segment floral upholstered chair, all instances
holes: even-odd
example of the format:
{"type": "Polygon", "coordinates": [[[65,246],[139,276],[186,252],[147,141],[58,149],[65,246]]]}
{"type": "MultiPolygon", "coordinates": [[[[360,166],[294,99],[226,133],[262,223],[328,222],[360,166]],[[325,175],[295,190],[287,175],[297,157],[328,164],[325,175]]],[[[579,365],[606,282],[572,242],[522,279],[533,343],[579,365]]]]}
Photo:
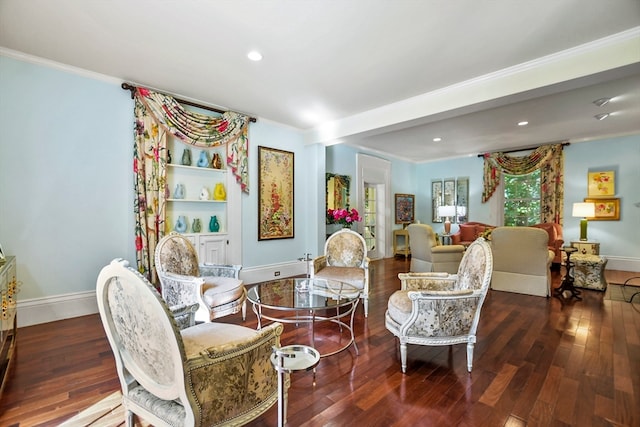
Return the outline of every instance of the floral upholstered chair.
{"type": "MultiPolygon", "coordinates": [[[[146,279],[122,260],[114,260],[99,273],[96,292],[100,317],[116,361],[116,367],[122,390],[127,426],[134,426],[134,414],[155,426],[190,426],[243,425],[263,414],[278,401],[278,376],[270,360],[273,346],[279,347],[279,338],[284,327],[277,322],[258,331],[238,325],[222,323],[203,323],[180,330],[168,307],[156,290],[146,279]]],[[[285,388],[289,383],[288,375],[285,379],[285,388]]]]}
{"type": "Polygon", "coordinates": [[[188,239],[177,233],[173,232],[161,239],[157,245],[155,255],[155,264],[161,286],[161,293],[168,305],[190,305],[196,303],[200,306],[196,313],[196,322],[209,322],[217,318],[242,311],[242,319],[246,320],[246,290],[238,275],[242,266],[232,265],[199,264],[197,254],[194,247],[188,239]]]}
{"type": "Polygon", "coordinates": [[[342,229],[332,234],[325,243],[324,255],[313,259],[313,267],[310,272],[312,278],[329,279],[344,282],[352,285],[360,290],[360,296],[363,300],[365,317],[368,317],[369,277],[369,259],[364,238],[359,234],[348,229],[342,229]]]}
{"type": "Polygon", "coordinates": [[[407,344],[439,346],[467,343],[467,370],[472,371],[474,345],[476,341],[476,332],[483,303],[489,288],[491,278],[493,262],[490,246],[483,238],[478,238],[466,250],[456,275],[444,273],[400,273],[401,288],[389,298],[385,321],[385,327],[399,339],[402,373],[406,372],[407,360],[407,344]]]}

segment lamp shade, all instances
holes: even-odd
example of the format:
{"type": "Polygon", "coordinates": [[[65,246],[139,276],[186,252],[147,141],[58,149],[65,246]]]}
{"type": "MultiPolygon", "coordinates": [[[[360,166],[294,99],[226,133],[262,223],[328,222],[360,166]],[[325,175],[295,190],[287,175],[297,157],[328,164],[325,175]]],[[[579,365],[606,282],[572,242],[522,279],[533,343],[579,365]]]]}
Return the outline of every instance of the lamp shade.
{"type": "Polygon", "coordinates": [[[573,203],[572,216],[575,217],[584,217],[582,218],[591,217],[595,216],[595,203],[573,203]]]}
{"type": "Polygon", "coordinates": [[[455,215],[456,213],[456,207],[454,206],[439,206],[437,209],[438,216],[441,217],[450,217],[455,215]]]}

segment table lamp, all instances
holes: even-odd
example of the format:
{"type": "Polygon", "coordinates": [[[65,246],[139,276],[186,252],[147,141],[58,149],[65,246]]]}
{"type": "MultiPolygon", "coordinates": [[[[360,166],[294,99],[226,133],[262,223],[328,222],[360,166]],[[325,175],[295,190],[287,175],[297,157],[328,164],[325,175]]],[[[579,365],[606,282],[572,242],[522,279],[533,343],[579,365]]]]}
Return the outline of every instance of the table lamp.
{"type": "Polygon", "coordinates": [[[444,224],[444,230],[445,234],[450,234],[451,226],[450,217],[456,214],[456,206],[439,206],[437,209],[438,217],[446,217],[444,224]]]}
{"type": "Polygon", "coordinates": [[[595,217],[595,203],[573,203],[573,207],[572,214],[573,217],[582,217],[580,224],[580,241],[587,241],[587,217],[595,217]]]}

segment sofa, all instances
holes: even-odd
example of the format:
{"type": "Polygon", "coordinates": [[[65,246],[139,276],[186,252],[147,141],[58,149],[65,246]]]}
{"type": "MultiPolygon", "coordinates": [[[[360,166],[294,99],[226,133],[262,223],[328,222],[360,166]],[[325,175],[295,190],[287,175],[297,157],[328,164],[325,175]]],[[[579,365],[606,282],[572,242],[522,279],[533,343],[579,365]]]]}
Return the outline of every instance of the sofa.
{"type": "Polygon", "coordinates": [[[497,226],[482,223],[478,222],[467,222],[459,225],[459,229],[457,233],[451,235],[451,243],[454,245],[462,245],[466,247],[468,246],[479,237],[483,236],[486,232],[495,228],[497,226]]]}
{"type": "Polygon", "coordinates": [[[550,269],[554,254],[547,246],[548,236],[544,230],[534,227],[510,227],[496,227],[491,234],[491,246],[493,254],[493,271],[491,285],[491,289],[544,297],[550,296],[551,286],[551,274],[550,269]]]}
{"type": "Polygon", "coordinates": [[[407,228],[409,235],[411,254],[410,272],[444,272],[452,274],[457,273],[461,261],[466,247],[459,245],[438,245],[438,240],[431,226],[424,224],[410,224],[407,228]]]}
{"type": "MultiPolygon", "coordinates": [[[[485,234],[493,230],[496,226],[491,225],[478,222],[468,222],[460,225],[459,231],[451,236],[452,244],[461,244],[466,247],[470,244],[477,238],[482,236],[486,238],[485,234]]],[[[539,223],[529,227],[540,228],[547,232],[548,236],[548,249],[554,252],[554,256],[553,263],[560,264],[562,261],[562,254],[561,249],[564,245],[562,225],[554,223],[539,223]]]]}

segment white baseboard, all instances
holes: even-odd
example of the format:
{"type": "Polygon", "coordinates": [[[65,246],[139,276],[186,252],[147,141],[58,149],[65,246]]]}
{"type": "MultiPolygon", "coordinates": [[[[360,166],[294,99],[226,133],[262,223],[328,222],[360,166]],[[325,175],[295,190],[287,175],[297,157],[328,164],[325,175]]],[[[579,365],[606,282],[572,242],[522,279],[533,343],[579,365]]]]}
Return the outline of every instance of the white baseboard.
{"type": "Polygon", "coordinates": [[[610,256],[603,254],[603,256],[608,259],[606,270],[616,270],[634,272],[640,272],[640,259],[636,258],[610,256]]]}
{"type": "Polygon", "coordinates": [[[92,314],[98,313],[97,301],[95,291],[77,292],[76,293],[39,298],[22,301],[17,301],[17,326],[22,327],[45,323],[92,314]]]}
{"type": "MultiPolygon", "coordinates": [[[[24,327],[98,313],[95,291],[82,292],[25,300],[17,302],[18,319],[17,326],[24,327]]],[[[240,276],[244,283],[248,285],[268,280],[306,274],[306,263],[302,261],[294,261],[290,262],[268,265],[241,270],[240,276]]]]}
{"type": "MultiPolygon", "coordinates": [[[[76,293],[18,301],[17,305],[18,315],[17,327],[22,327],[98,313],[95,291],[85,291],[76,293]]],[[[240,276],[246,285],[250,285],[268,280],[303,275],[307,273],[307,264],[301,260],[261,266],[241,270],[240,276]]],[[[608,259],[606,269],[636,272],[640,272],[640,259],[635,258],[621,257],[603,255],[608,259]]]]}

